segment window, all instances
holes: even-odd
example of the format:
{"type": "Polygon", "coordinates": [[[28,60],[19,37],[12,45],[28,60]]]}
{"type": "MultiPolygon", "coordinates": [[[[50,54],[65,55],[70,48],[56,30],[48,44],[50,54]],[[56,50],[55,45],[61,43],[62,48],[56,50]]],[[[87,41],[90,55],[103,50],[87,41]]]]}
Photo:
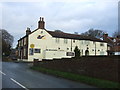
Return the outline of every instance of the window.
{"type": "Polygon", "coordinates": [[[67,51],[66,56],[74,56],[76,54],[72,52],[68,52],[67,51]]]}
{"type": "Polygon", "coordinates": [[[56,43],[59,43],[59,38],[56,38],[56,43]]]}
{"type": "Polygon", "coordinates": [[[19,46],[22,46],[22,39],[20,42],[21,45],[19,46]]]}
{"type": "Polygon", "coordinates": [[[26,38],[24,38],[24,45],[26,45],[26,38]]]}
{"type": "Polygon", "coordinates": [[[85,44],[89,45],[90,42],[89,41],[85,41],[85,44]]]}
{"type": "Polygon", "coordinates": [[[40,53],[40,49],[34,49],[34,53],[40,53]]]}
{"type": "Polygon", "coordinates": [[[23,46],[24,39],[22,39],[21,42],[21,46],[23,46]]]}
{"type": "Polygon", "coordinates": [[[104,46],[104,43],[100,43],[100,46],[104,46]]]}
{"type": "Polygon", "coordinates": [[[30,48],[29,51],[29,55],[33,55],[33,48],[30,48]]]}
{"type": "Polygon", "coordinates": [[[94,40],[93,43],[94,44],[95,44],[94,40]]]}
{"type": "Polygon", "coordinates": [[[60,50],[60,47],[57,48],[60,50]]]}
{"type": "Polygon", "coordinates": [[[82,44],[85,42],[82,40],[81,43],[82,44]]]}
{"type": "Polygon", "coordinates": [[[26,48],[24,48],[24,56],[26,56],[26,48]]]}
{"type": "Polygon", "coordinates": [[[68,42],[68,40],[66,39],[64,39],[64,43],[67,44],[68,42]]]}
{"type": "Polygon", "coordinates": [[[19,47],[20,45],[20,40],[18,43],[19,47]]]}
{"type": "Polygon", "coordinates": [[[94,49],[91,50],[94,51],[94,49]]]}
{"type": "Polygon", "coordinates": [[[20,55],[20,49],[19,51],[19,57],[20,55]]]}
{"type": "Polygon", "coordinates": [[[102,51],[101,50],[100,55],[104,55],[104,52],[102,51]]]}

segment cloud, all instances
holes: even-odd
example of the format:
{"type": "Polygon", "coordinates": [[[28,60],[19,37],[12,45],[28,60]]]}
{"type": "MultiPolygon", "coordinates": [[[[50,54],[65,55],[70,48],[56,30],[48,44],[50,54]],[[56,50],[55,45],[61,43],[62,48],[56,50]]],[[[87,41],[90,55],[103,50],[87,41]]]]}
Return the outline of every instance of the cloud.
{"type": "MultiPolygon", "coordinates": [[[[77,32],[82,33],[86,31],[91,28],[94,28],[104,30],[109,33],[112,34],[115,29],[116,31],[117,27],[117,19],[118,21],[117,14],[118,16],[117,7],[118,3],[116,2],[119,0],[85,0],[81,0],[77,2],[74,2],[70,0],[71,1],[67,1],[41,2],[3,2],[2,5],[2,13],[3,17],[2,18],[3,28],[7,30],[12,34],[15,36],[15,41],[14,46],[17,42],[17,38],[18,39],[24,35],[25,33],[26,28],[29,27],[33,30],[37,28],[37,23],[39,19],[40,15],[41,16],[45,17],[46,27],[46,29],[53,30],[59,29],[65,32],[72,32],[70,33],[77,32]]],[[[1,7],[1,3],[0,5],[1,7]]]]}

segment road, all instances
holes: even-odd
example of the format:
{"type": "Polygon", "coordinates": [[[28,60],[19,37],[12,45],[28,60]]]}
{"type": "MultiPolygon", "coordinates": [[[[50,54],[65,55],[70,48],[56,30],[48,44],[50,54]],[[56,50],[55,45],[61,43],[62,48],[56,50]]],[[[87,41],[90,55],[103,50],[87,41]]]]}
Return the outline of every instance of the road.
{"type": "Polygon", "coordinates": [[[3,62],[2,65],[2,71],[1,69],[0,74],[2,74],[2,87],[5,88],[23,88],[27,90],[29,90],[29,88],[93,88],[95,87],[91,86],[84,84],[68,80],[61,78],[56,77],[49,75],[44,74],[30,69],[28,68],[32,65],[29,63],[23,63],[7,62],[3,62]]]}

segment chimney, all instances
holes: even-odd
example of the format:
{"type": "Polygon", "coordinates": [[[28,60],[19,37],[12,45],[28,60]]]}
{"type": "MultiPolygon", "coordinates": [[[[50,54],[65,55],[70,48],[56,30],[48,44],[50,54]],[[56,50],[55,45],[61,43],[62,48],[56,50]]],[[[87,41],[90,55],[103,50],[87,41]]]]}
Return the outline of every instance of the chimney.
{"type": "Polygon", "coordinates": [[[29,35],[31,32],[30,28],[27,27],[26,34],[27,35],[29,35]]]}
{"type": "Polygon", "coordinates": [[[40,21],[38,23],[38,29],[45,29],[45,25],[44,18],[42,17],[40,17],[40,21]]]}
{"type": "Polygon", "coordinates": [[[108,35],[106,32],[104,35],[103,33],[103,40],[105,40],[106,42],[108,35]]]}

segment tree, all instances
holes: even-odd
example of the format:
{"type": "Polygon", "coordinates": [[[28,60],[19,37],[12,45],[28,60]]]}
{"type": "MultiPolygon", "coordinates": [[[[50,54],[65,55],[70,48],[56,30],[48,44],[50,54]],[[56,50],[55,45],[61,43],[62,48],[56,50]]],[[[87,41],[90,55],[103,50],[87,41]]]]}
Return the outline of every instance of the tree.
{"type": "Polygon", "coordinates": [[[13,42],[14,39],[12,35],[5,30],[4,29],[0,29],[0,35],[2,35],[1,42],[2,40],[2,52],[4,56],[9,56],[10,54],[13,42]]]}
{"type": "Polygon", "coordinates": [[[100,30],[89,29],[87,32],[83,33],[80,34],[84,36],[89,36],[95,38],[102,38],[104,33],[104,31],[100,30]]]}
{"type": "Polygon", "coordinates": [[[74,32],[74,34],[78,35],[78,32],[74,32]]]}
{"type": "Polygon", "coordinates": [[[80,56],[80,51],[77,45],[74,50],[75,54],[75,58],[79,58],[80,56]]]}
{"type": "Polygon", "coordinates": [[[61,30],[55,30],[55,32],[64,32],[61,30]]]}
{"type": "Polygon", "coordinates": [[[115,37],[120,36],[120,30],[116,30],[113,34],[112,36],[115,37]]]}

